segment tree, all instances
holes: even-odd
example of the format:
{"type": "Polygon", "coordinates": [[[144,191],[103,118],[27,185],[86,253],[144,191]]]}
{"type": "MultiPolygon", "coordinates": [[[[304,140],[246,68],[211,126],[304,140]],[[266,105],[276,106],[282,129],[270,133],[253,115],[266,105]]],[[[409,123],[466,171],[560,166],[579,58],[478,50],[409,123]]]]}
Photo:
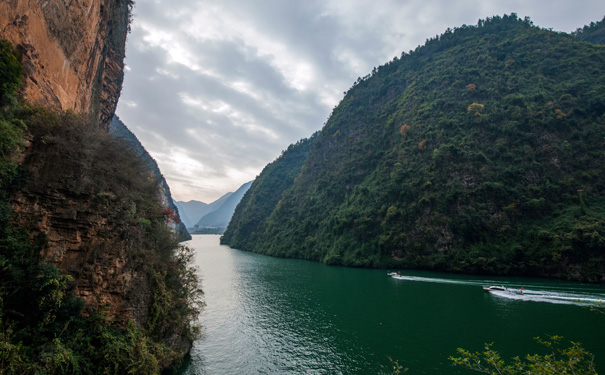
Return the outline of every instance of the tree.
{"type": "Polygon", "coordinates": [[[498,352],[492,349],[493,343],[485,344],[485,351],[472,353],[462,348],[458,348],[459,357],[449,357],[454,365],[463,367],[478,372],[493,375],[550,375],[567,374],[584,375],[597,374],[594,363],[594,356],[583,348],[580,343],[572,342],[569,348],[560,348],[562,336],[552,336],[547,340],[543,340],[538,337],[534,339],[548,349],[550,353],[545,355],[535,354],[526,356],[524,362],[518,357],[514,357],[511,363],[506,363],[498,352]]]}

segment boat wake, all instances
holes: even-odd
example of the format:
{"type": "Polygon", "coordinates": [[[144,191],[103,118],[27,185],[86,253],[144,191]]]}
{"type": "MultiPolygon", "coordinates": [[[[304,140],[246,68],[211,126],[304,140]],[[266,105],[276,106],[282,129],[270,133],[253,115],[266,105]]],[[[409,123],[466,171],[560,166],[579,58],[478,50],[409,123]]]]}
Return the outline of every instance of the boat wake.
{"type": "Polygon", "coordinates": [[[594,294],[577,292],[565,292],[540,290],[524,289],[522,294],[513,293],[509,291],[490,291],[490,294],[501,298],[505,298],[513,300],[554,303],[557,304],[566,304],[586,306],[601,304],[603,304],[605,300],[605,296],[601,294],[594,294]]]}
{"type": "Polygon", "coordinates": [[[520,285],[515,283],[490,280],[467,280],[440,278],[436,278],[402,275],[394,272],[387,274],[394,279],[407,281],[452,284],[475,286],[484,288],[493,285],[503,285],[506,290],[489,290],[490,295],[501,298],[520,301],[528,301],[586,306],[597,305],[605,306],[605,291],[601,288],[594,288],[590,286],[578,288],[572,285],[568,286],[557,286],[533,284],[520,285]],[[522,290],[522,294],[518,292],[522,290]]]}

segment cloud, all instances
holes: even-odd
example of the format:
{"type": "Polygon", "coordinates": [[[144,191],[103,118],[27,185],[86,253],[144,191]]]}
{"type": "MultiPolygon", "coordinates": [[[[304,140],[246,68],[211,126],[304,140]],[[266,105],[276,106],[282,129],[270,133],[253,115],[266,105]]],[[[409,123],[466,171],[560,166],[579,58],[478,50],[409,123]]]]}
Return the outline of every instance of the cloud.
{"type": "Polygon", "coordinates": [[[440,0],[317,0],[295,1],[271,0],[179,0],[137,0],[131,34],[128,38],[125,82],[117,113],[157,161],[177,201],[195,199],[209,202],[251,180],[288,145],[320,129],[331,111],[357,78],[368,74],[371,70],[447,29],[466,24],[475,24],[479,18],[516,12],[522,17],[529,16],[540,26],[569,31],[602,18],[600,1],[585,0],[580,8],[573,0],[530,1],[440,0]]]}

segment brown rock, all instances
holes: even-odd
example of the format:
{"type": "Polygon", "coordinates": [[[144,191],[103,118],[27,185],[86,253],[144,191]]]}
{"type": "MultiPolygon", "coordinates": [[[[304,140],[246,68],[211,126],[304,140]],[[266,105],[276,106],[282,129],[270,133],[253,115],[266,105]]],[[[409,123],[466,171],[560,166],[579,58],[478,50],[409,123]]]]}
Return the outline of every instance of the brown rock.
{"type": "Polygon", "coordinates": [[[105,126],[109,123],[117,105],[123,79],[124,46],[128,27],[128,0],[2,0],[0,4],[0,38],[7,39],[13,43],[21,53],[21,60],[25,68],[21,94],[29,102],[60,110],[72,110],[78,113],[91,113],[105,126]]]}

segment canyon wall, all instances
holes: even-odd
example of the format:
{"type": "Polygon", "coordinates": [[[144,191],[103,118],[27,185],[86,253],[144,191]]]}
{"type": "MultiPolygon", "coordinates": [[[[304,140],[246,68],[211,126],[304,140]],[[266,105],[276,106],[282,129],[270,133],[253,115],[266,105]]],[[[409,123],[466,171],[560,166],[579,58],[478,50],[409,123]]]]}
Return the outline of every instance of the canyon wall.
{"type": "Polygon", "coordinates": [[[107,126],[115,110],[120,93],[123,77],[125,42],[128,30],[129,12],[132,2],[128,0],[5,0],[0,3],[0,38],[10,40],[21,53],[21,62],[25,68],[21,95],[29,102],[59,110],[72,110],[77,113],[84,114],[89,113],[103,125],[107,126]]]}

